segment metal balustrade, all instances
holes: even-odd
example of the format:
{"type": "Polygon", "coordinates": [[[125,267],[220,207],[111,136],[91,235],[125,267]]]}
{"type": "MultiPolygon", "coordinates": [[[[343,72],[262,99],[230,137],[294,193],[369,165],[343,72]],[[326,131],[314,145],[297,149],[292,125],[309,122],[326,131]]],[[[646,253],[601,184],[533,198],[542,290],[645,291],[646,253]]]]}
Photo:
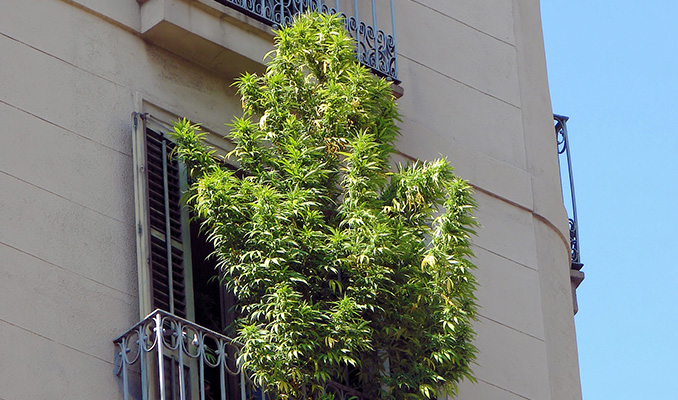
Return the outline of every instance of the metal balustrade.
{"type": "Polygon", "coordinates": [[[573,176],[566,121],[567,122],[569,117],[554,114],[554,121],[557,146],[559,157],[559,164],[561,156],[565,158],[569,183],[569,195],[571,202],[571,206],[569,222],[571,257],[571,269],[578,271],[582,269],[583,265],[580,258],[579,235],[574,180],[573,176]]]}
{"type": "MultiPolygon", "coordinates": [[[[237,367],[235,361],[240,345],[233,339],[161,310],[156,310],[115,340],[115,373],[119,379],[124,400],[134,399],[139,400],[159,399],[164,400],[268,400],[274,397],[255,387],[237,367]]],[[[336,400],[361,399],[363,394],[338,382],[328,382],[324,390],[334,394],[336,400]]]]}
{"type": "Polygon", "coordinates": [[[344,18],[349,35],[356,40],[356,51],[358,61],[370,69],[376,74],[399,84],[397,70],[396,36],[395,31],[395,16],[393,0],[389,0],[390,10],[390,33],[383,30],[379,21],[383,21],[383,15],[378,15],[378,9],[385,9],[385,1],[370,0],[369,22],[364,22],[359,19],[359,10],[365,10],[368,2],[364,0],[360,0],[361,9],[358,0],[349,1],[309,0],[214,0],[224,5],[235,9],[264,23],[274,27],[290,23],[295,15],[308,10],[331,14],[339,14],[344,18]]]}
{"type": "Polygon", "coordinates": [[[235,366],[235,355],[237,351],[237,343],[232,339],[164,311],[156,310],[113,342],[116,346],[115,359],[115,372],[122,383],[123,399],[179,399],[183,400],[196,399],[233,399],[244,400],[257,397],[251,396],[252,388],[247,385],[244,374],[240,373],[235,366]]]}

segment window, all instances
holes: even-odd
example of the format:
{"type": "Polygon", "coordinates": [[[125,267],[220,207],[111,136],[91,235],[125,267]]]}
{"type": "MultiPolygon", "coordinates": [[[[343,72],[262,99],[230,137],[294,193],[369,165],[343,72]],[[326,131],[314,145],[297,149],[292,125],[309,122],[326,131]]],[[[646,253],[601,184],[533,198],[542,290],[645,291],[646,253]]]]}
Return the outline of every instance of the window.
{"type": "MultiPolygon", "coordinates": [[[[216,261],[209,258],[213,248],[200,231],[198,222],[191,221],[189,213],[181,203],[181,198],[188,186],[186,173],[182,165],[171,155],[175,144],[162,133],[171,130],[169,126],[149,115],[134,113],[133,118],[134,126],[133,139],[134,145],[133,156],[135,168],[135,198],[137,237],[137,254],[139,277],[140,314],[142,319],[156,309],[162,310],[215,332],[233,336],[232,327],[235,315],[233,308],[235,300],[214,277],[216,261]]],[[[203,389],[207,398],[220,398],[221,378],[219,368],[201,368],[198,360],[187,356],[178,357],[178,352],[173,352],[170,345],[163,357],[162,371],[166,398],[199,398],[203,389]],[[198,377],[200,369],[204,377],[200,382],[198,377]],[[182,390],[185,397],[179,397],[182,390]]],[[[227,399],[241,399],[241,378],[233,374],[226,374],[224,378],[227,399]]],[[[149,390],[159,391],[160,374],[157,360],[148,360],[156,365],[142,366],[142,375],[144,369],[151,372],[149,390]]],[[[191,347],[191,333],[184,333],[184,347],[191,347]]],[[[170,326],[164,326],[164,336],[177,335],[170,326]]],[[[232,357],[228,366],[231,371],[236,370],[232,357]]]]}
{"type": "Polygon", "coordinates": [[[214,277],[217,262],[209,257],[213,248],[200,231],[198,222],[192,221],[186,208],[181,205],[181,197],[188,187],[186,174],[183,166],[171,155],[175,145],[163,132],[170,131],[170,127],[159,122],[149,115],[136,114],[135,145],[134,157],[136,168],[135,184],[136,188],[137,235],[140,284],[141,310],[142,317],[157,308],[197,323],[220,333],[228,329],[233,319],[232,315],[233,297],[225,292],[214,277]]]}

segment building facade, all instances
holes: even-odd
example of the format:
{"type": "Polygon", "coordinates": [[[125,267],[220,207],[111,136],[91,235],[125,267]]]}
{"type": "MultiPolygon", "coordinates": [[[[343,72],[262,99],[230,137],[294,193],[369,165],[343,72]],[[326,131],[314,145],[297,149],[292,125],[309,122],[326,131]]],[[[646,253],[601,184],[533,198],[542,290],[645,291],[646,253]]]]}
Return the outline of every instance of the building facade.
{"type": "MultiPolygon", "coordinates": [[[[232,82],[243,71],[262,72],[264,55],[273,48],[271,25],[276,15],[257,12],[254,2],[223,0],[7,0],[0,3],[0,188],[0,399],[123,399],[125,390],[115,341],[157,307],[153,289],[164,284],[175,290],[173,278],[162,284],[149,269],[154,239],[163,239],[170,258],[180,242],[150,226],[144,210],[153,199],[145,192],[152,183],[142,156],[149,131],[162,133],[179,116],[202,122],[212,134],[209,140],[226,151],[231,144],[218,136],[227,132],[226,122],[242,112],[232,82]]],[[[458,399],[581,399],[570,271],[570,230],[562,197],[557,147],[547,79],[538,0],[432,0],[354,1],[328,2],[367,24],[384,30],[384,44],[393,38],[394,51],[361,60],[393,81],[402,118],[398,161],[447,157],[460,175],[475,186],[480,227],[474,245],[480,315],[476,324],[478,359],[474,369],[478,383],[462,382],[458,399]]],[[[196,275],[175,285],[185,285],[186,299],[170,298],[186,310],[182,316],[194,322],[201,292],[196,275]]],[[[138,365],[129,369],[130,382],[139,376],[138,365]]],[[[195,382],[186,390],[199,396],[195,382]]],[[[166,227],[174,223],[167,210],[166,227]]]]}

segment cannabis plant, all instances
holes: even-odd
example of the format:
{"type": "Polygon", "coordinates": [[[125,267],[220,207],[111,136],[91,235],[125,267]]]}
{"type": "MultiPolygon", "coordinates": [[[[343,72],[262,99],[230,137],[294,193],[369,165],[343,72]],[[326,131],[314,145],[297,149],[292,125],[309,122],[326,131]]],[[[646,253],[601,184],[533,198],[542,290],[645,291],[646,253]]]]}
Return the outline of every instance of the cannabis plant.
{"type": "Polygon", "coordinates": [[[475,208],[469,184],[453,175],[447,160],[414,163],[393,171],[389,164],[396,137],[398,115],[389,83],[372,75],[355,61],[354,41],[346,34],[342,20],[336,16],[308,14],[296,18],[294,23],[277,31],[275,50],[270,54],[265,75],[244,74],[236,83],[245,115],[232,121],[229,137],[236,148],[223,160],[203,144],[199,126],[183,119],[174,127],[178,156],[184,161],[193,181],[187,200],[214,245],[222,283],[238,297],[238,340],[242,345],[238,361],[254,382],[280,399],[332,399],[331,381],[357,386],[367,399],[431,399],[441,390],[453,394],[460,379],[472,378],[470,367],[475,355],[471,322],[476,312],[469,237],[475,224],[471,211],[475,208]],[[237,170],[223,166],[227,163],[237,166],[237,170]]]}

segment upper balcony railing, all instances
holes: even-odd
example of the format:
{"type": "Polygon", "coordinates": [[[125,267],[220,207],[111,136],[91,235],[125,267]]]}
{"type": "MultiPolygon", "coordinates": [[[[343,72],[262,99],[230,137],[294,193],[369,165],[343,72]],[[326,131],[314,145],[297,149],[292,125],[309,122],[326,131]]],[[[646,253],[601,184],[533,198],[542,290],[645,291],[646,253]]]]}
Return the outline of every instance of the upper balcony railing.
{"type": "Polygon", "coordinates": [[[557,146],[559,156],[558,159],[561,170],[561,183],[563,188],[568,187],[569,191],[563,190],[563,200],[567,203],[568,196],[571,204],[568,208],[569,220],[570,252],[571,254],[570,267],[570,279],[572,287],[574,313],[576,314],[578,310],[578,306],[576,298],[576,289],[580,285],[584,278],[584,274],[581,270],[583,266],[580,255],[580,245],[575,190],[567,126],[568,117],[553,114],[557,146]],[[564,183],[563,175],[564,165],[560,158],[564,158],[566,163],[566,170],[569,186],[564,183]]]}
{"type": "Polygon", "coordinates": [[[356,49],[358,61],[370,69],[376,74],[399,84],[398,76],[395,27],[395,16],[393,4],[393,0],[389,0],[391,33],[383,30],[384,22],[389,19],[382,14],[378,16],[378,9],[381,8],[383,13],[387,3],[383,0],[370,0],[368,9],[368,1],[363,0],[240,0],[214,0],[224,5],[233,8],[262,22],[271,26],[278,26],[290,23],[295,15],[309,10],[332,14],[339,14],[344,18],[349,35],[356,40],[356,49]],[[364,14],[368,14],[369,22],[363,22],[358,18],[364,14]]]}
{"type": "MultiPolygon", "coordinates": [[[[273,397],[254,386],[236,366],[236,360],[239,344],[230,338],[162,310],[156,310],[115,340],[115,373],[121,381],[123,399],[148,400],[152,399],[171,400],[267,400],[273,397]]],[[[362,399],[361,393],[337,382],[328,382],[326,390],[334,394],[337,400],[362,399]]]]}
{"type": "Polygon", "coordinates": [[[567,167],[567,171],[569,183],[569,194],[571,205],[569,223],[571,255],[571,269],[579,271],[584,266],[580,259],[579,238],[575,190],[568,136],[567,125],[568,117],[559,115],[554,115],[555,130],[558,148],[558,154],[565,157],[567,167]]]}

